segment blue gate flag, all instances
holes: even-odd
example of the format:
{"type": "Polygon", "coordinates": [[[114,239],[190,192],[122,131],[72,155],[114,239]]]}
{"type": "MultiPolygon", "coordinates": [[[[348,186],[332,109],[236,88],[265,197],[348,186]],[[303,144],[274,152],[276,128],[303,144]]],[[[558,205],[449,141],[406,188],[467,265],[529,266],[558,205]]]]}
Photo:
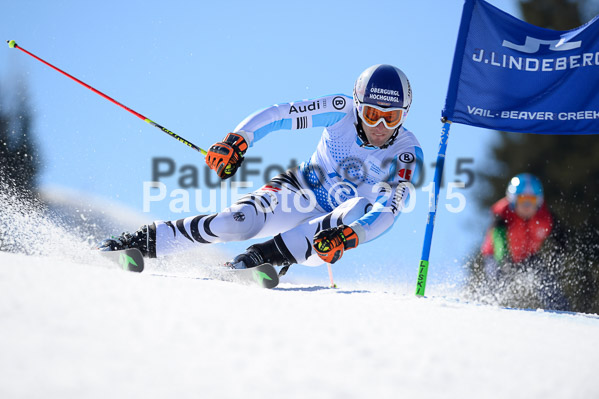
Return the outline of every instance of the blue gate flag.
{"type": "Polygon", "coordinates": [[[442,116],[451,122],[504,131],[547,134],[599,134],[599,26],[598,17],[578,28],[568,31],[555,31],[534,26],[518,19],[481,0],[465,0],[445,106],[442,116]]]}

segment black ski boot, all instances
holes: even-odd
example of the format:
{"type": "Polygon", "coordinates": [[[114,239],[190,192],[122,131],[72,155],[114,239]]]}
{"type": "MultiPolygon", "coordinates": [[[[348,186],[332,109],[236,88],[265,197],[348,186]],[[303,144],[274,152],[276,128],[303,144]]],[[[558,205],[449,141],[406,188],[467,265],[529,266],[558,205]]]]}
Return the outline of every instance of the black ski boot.
{"type": "Polygon", "coordinates": [[[274,266],[278,266],[282,265],[288,268],[289,264],[296,263],[295,260],[289,261],[286,256],[283,255],[275,243],[274,238],[263,243],[253,245],[247,248],[245,252],[237,256],[231,261],[225,263],[225,266],[235,269],[239,269],[252,268],[266,263],[270,263],[274,266]]]}
{"type": "Polygon", "coordinates": [[[97,244],[97,249],[101,251],[113,251],[131,248],[138,248],[144,257],[155,257],[155,233],[151,226],[144,225],[140,229],[133,233],[123,233],[119,236],[106,239],[97,244]]]}
{"type": "Polygon", "coordinates": [[[224,266],[234,269],[243,269],[255,267],[265,263],[264,259],[261,252],[251,246],[243,253],[237,256],[231,261],[226,262],[224,266]]]}

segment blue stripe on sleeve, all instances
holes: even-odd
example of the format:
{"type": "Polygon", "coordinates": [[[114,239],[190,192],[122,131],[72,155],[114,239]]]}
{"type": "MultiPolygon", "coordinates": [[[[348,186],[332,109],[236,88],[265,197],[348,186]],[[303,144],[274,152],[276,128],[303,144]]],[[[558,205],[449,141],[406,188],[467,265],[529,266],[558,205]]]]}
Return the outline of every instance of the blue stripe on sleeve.
{"type": "Polygon", "coordinates": [[[377,218],[384,212],[390,212],[387,208],[386,210],[384,205],[376,201],[371,210],[359,219],[356,221],[360,224],[364,226],[368,225],[372,225],[377,218]]]}
{"type": "Polygon", "coordinates": [[[421,168],[424,164],[423,165],[424,158],[422,149],[419,147],[415,147],[415,154],[417,161],[413,176],[411,180],[414,181],[418,181],[419,176],[421,172],[421,168]]]}
{"type": "Polygon", "coordinates": [[[347,114],[343,112],[329,112],[325,113],[317,114],[312,116],[312,127],[325,127],[330,126],[336,123],[345,117],[347,114]]]}
{"type": "Polygon", "coordinates": [[[260,128],[254,131],[254,138],[253,143],[261,139],[268,134],[274,131],[283,129],[290,130],[292,129],[292,119],[283,119],[271,123],[260,128]]]}
{"type": "Polygon", "coordinates": [[[391,167],[390,167],[388,176],[387,181],[389,182],[394,180],[396,176],[397,170],[397,158],[394,158],[392,162],[391,163],[391,167]]]}

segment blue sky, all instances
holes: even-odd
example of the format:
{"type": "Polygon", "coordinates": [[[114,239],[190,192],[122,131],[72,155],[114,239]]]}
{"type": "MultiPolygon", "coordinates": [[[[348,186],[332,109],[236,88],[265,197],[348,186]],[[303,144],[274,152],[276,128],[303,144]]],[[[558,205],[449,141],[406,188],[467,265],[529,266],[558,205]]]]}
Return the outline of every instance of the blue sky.
{"type": "MultiPolygon", "coordinates": [[[[204,149],[220,139],[250,113],[273,104],[337,93],[351,94],[354,80],[368,66],[384,62],[400,67],[410,79],[415,95],[406,126],[418,136],[425,154],[424,185],[432,181],[441,128],[440,113],[444,103],[463,1],[380,1],[373,3],[353,1],[252,2],[240,1],[105,1],[101,2],[24,0],[5,4],[0,18],[4,40],[11,40],[204,149]]],[[[118,202],[142,212],[142,182],[151,180],[153,157],[173,158],[177,170],[186,165],[197,165],[200,176],[200,191],[190,190],[192,200],[198,196],[207,203],[202,156],[120,108],[24,54],[7,46],[0,51],[0,84],[7,89],[18,78],[26,81],[35,115],[35,128],[45,161],[41,181],[42,185],[62,186],[118,202]]],[[[349,278],[361,275],[390,275],[401,281],[414,282],[421,253],[428,206],[428,194],[418,189],[414,211],[401,215],[390,233],[353,251],[334,267],[336,275],[349,278]]],[[[457,200],[445,201],[446,190],[442,191],[432,248],[429,281],[434,284],[460,274],[465,255],[480,244],[489,218],[474,203],[479,181],[470,188],[460,191],[466,198],[466,209],[458,214],[446,211],[445,204],[457,206],[457,200]]],[[[313,151],[320,137],[321,129],[302,131],[280,131],[258,142],[247,155],[262,158],[262,162],[250,165],[261,174],[267,165],[289,165],[291,159],[303,162],[313,151]]],[[[451,130],[447,155],[445,182],[455,181],[457,159],[472,158],[473,162],[462,165],[475,170],[483,167],[495,132],[455,124],[451,130]]],[[[175,219],[190,215],[171,212],[169,199],[153,204],[147,221],[175,219]]],[[[521,16],[515,1],[489,1],[512,15],[521,16]]],[[[178,187],[179,173],[163,181],[170,192],[178,187]]],[[[232,253],[245,249],[247,243],[224,244],[222,248],[232,253]]],[[[326,276],[326,268],[299,270],[295,273],[326,276]]],[[[255,189],[262,184],[262,175],[253,180],[255,189]]]]}

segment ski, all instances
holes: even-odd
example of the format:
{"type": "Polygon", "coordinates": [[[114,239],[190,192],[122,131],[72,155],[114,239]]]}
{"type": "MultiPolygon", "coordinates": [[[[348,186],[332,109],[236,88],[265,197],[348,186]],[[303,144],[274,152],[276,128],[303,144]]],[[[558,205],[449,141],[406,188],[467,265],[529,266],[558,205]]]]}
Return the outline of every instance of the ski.
{"type": "Polygon", "coordinates": [[[229,282],[246,285],[252,285],[270,289],[276,287],[279,282],[279,276],[277,270],[271,264],[267,263],[248,269],[230,269],[223,266],[218,266],[207,269],[208,275],[194,277],[171,274],[152,273],[151,276],[178,278],[187,278],[205,280],[215,280],[229,282]]]}
{"type": "Polygon", "coordinates": [[[279,282],[279,278],[277,270],[269,262],[255,267],[246,269],[225,269],[219,272],[217,278],[222,280],[246,284],[255,284],[261,287],[270,289],[276,287],[279,282]]]}
{"type": "MultiPolygon", "coordinates": [[[[251,285],[257,285],[261,287],[270,289],[276,287],[279,282],[279,278],[277,270],[271,264],[267,263],[253,268],[245,269],[230,269],[222,267],[218,267],[211,278],[219,280],[251,285]]],[[[144,259],[140,251],[134,247],[130,249],[111,251],[99,251],[101,255],[113,261],[117,264],[124,270],[138,273],[144,271],[144,259]]],[[[155,275],[161,276],[159,273],[155,275]]]]}
{"type": "Polygon", "coordinates": [[[138,249],[134,248],[115,251],[99,251],[102,256],[111,260],[120,265],[123,270],[141,273],[144,269],[144,260],[142,254],[138,249]]]}

